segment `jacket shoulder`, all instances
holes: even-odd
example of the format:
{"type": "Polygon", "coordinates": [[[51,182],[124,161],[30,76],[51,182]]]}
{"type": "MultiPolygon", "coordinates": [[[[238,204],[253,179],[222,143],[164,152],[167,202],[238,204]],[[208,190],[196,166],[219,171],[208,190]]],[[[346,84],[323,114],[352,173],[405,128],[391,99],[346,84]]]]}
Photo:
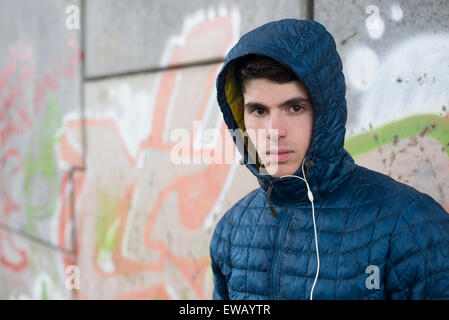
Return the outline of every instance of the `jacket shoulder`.
{"type": "MultiPolygon", "coordinates": [[[[382,227],[389,230],[386,283],[385,287],[390,299],[449,299],[449,215],[439,203],[429,195],[379,172],[358,165],[348,184],[361,196],[359,202],[378,205],[376,211],[382,210],[384,215],[391,215],[393,219],[384,220],[382,227]]],[[[357,203],[356,197],[352,199],[352,203],[357,203]]]]}
{"type": "Polygon", "coordinates": [[[371,198],[383,199],[388,202],[393,203],[387,207],[397,209],[397,220],[395,230],[396,232],[400,228],[401,224],[407,222],[410,227],[416,224],[426,224],[427,220],[432,221],[436,219],[446,222],[449,218],[449,214],[445,210],[438,202],[429,195],[411,186],[396,180],[382,173],[359,166],[358,171],[354,178],[353,185],[360,190],[365,189],[365,194],[369,194],[371,198]]]}
{"type": "Polygon", "coordinates": [[[390,230],[387,266],[386,289],[390,298],[395,299],[449,299],[449,215],[439,203],[429,195],[379,172],[359,166],[354,177],[355,187],[367,194],[370,199],[379,203],[382,208],[389,208],[387,214],[393,214],[394,219],[389,219],[390,226],[382,225],[390,230]]]}
{"type": "Polygon", "coordinates": [[[239,219],[248,208],[251,207],[255,200],[260,202],[258,199],[264,196],[262,188],[257,188],[246,195],[237,202],[229,209],[225,213],[218,221],[213,232],[209,247],[212,264],[215,269],[223,267],[225,269],[220,272],[227,274],[230,270],[226,269],[230,266],[227,265],[230,244],[231,240],[230,237],[234,228],[234,225],[238,224],[239,219]]]}
{"type": "Polygon", "coordinates": [[[392,235],[390,249],[390,288],[392,298],[403,299],[449,299],[449,214],[433,198],[423,193],[406,207],[399,216],[392,235]]]}
{"type": "Polygon", "coordinates": [[[406,198],[410,201],[412,201],[422,195],[422,193],[416,189],[411,186],[396,180],[389,176],[377,171],[369,169],[365,167],[357,165],[354,178],[358,179],[357,183],[366,183],[369,187],[384,191],[390,193],[396,193],[401,196],[406,198]]]}
{"type": "Polygon", "coordinates": [[[349,178],[337,189],[328,195],[324,205],[339,208],[353,209],[357,207],[367,209],[372,209],[373,214],[379,215],[390,215],[399,212],[409,204],[419,197],[422,193],[412,187],[394,179],[387,175],[355,164],[355,168],[349,178]]]}
{"type": "MultiPolygon", "coordinates": [[[[433,246],[442,245],[449,249],[449,215],[439,203],[431,197],[424,193],[419,193],[421,194],[417,197],[404,208],[399,215],[393,231],[393,235],[392,243],[404,244],[397,249],[404,253],[406,245],[413,246],[412,251],[408,254],[416,254],[421,251],[430,250],[433,246]]],[[[395,264],[399,261],[392,261],[395,264]]],[[[394,259],[394,254],[392,258],[394,259]]]]}
{"type": "Polygon", "coordinates": [[[248,208],[263,207],[265,197],[262,189],[260,187],[253,190],[247,194],[238,201],[230,208],[225,212],[216,225],[216,229],[221,229],[225,227],[229,227],[236,224],[240,221],[243,214],[248,208]]]}

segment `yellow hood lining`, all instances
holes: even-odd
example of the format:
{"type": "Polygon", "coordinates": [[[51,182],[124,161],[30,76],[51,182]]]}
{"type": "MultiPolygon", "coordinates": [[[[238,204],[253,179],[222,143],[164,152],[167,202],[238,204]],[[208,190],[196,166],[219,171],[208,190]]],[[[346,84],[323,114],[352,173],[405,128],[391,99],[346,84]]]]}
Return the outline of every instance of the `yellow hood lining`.
{"type": "MultiPolygon", "coordinates": [[[[234,119],[238,126],[242,130],[238,133],[242,136],[242,132],[246,132],[244,121],[244,101],[243,96],[237,83],[235,75],[235,63],[231,63],[233,64],[227,69],[224,88],[227,102],[230,107],[234,119]]],[[[256,168],[259,169],[261,165],[260,161],[254,146],[245,133],[244,138],[245,149],[250,151],[248,153],[251,159],[251,163],[256,164],[256,168]],[[248,149],[248,144],[251,146],[248,149]],[[257,161],[253,160],[257,158],[257,161]]]]}

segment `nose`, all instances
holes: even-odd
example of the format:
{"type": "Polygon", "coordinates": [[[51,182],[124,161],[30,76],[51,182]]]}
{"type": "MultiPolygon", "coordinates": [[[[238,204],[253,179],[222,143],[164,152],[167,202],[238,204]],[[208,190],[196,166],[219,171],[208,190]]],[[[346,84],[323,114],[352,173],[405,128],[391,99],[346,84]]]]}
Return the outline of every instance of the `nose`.
{"type": "Polygon", "coordinates": [[[285,119],[283,119],[281,114],[277,112],[272,112],[268,118],[268,122],[267,127],[268,127],[267,134],[267,138],[270,140],[276,140],[274,139],[280,140],[280,139],[285,137],[287,133],[285,119]]]}

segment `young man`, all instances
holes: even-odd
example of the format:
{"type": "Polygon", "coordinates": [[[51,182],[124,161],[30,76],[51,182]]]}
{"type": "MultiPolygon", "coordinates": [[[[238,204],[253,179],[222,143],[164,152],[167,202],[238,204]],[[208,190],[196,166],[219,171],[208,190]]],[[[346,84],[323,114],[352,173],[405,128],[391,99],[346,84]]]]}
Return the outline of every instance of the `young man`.
{"type": "Polygon", "coordinates": [[[347,116],[344,78],[341,61],[336,49],[334,40],[322,25],[314,21],[286,19],[268,23],[244,35],[228,54],[217,78],[217,99],[226,124],[230,130],[240,129],[248,132],[249,142],[237,145],[247,167],[258,179],[260,188],[251,192],[229,209],[217,224],[210,245],[210,252],[215,285],[213,299],[449,299],[449,216],[440,205],[429,196],[382,174],[357,165],[344,148],[345,127],[347,116]],[[266,146],[257,142],[257,129],[265,130],[266,146]],[[256,155],[250,150],[253,141],[256,155]]]}

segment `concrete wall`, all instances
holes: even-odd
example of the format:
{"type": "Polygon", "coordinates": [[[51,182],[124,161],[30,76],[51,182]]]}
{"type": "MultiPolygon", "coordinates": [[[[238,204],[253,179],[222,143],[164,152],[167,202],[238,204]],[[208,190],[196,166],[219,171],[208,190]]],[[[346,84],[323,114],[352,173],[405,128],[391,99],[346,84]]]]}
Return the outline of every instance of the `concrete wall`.
{"type": "MultiPolygon", "coordinates": [[[[449,127],[447,81],[448,5],[424,1],[411,5],[404,1],[376,1],[379,14],[373,17],[367,2],[300,1],[162,1],[136,0],[131,2],[89,1],[0,1],[0,23],[0,139],[0,298],[125,299],[210,299],[213,285],[208,248],[214,226],[225,211],[244,195],[259,185],[246,168],[235,164],[205,164],[175,165],[170,160],[170,151],[174,144],[169,136],[177,128],[189,132],[191,145],[197,146],[199,136],[192,124],[199,120],[203,129],[219,129],[230,142],[215,99],[215,78],[226,53],[242,34],[266,22],[283,18],[307,18],[312,15],[334,35],[343,60],[348,89],[348,133],[346,146],[358,163],[387,174],[430,194],[449,211],[449,127]],[[80,8],[80,29],[69,29],[73,11],[65,11],[71,4],[80,8]]],[[[217,145],[212,142],[195,149],[194,158],[198,160],[202,152],[211,152],[217,145]]]]}

